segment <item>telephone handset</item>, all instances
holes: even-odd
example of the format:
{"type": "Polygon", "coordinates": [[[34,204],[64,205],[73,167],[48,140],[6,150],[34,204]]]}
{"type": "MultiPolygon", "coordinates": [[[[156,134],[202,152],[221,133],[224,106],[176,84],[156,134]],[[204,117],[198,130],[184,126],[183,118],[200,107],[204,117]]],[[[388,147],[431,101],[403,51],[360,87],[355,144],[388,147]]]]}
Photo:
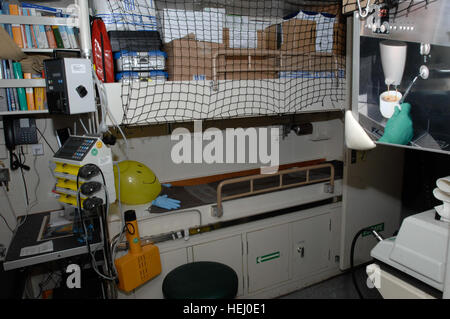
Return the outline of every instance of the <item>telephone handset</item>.
{"type": "Polygon", "coordinates": [[[16,145],[31,144],[38,144],[37,131],[35,119],[31,118],[10,119],[4,118],[4,124],[5,142],[6,146],[10,151],[14,150],[16,145]]]}
{"type": "Polygon", "coordinates": [[[16,119],[4,118],[3,121],[5,137],[5,142],[6,146],[10,153],[10,169],[13,170],[20,168],[27,170],[30,170],[29,166],[25,165],[25,161],[23,151],[17,155],[14,151],[16,145],[31,144],[38,144],[37,129],[35,119],[31,118],[22,118],[16,119]]]}

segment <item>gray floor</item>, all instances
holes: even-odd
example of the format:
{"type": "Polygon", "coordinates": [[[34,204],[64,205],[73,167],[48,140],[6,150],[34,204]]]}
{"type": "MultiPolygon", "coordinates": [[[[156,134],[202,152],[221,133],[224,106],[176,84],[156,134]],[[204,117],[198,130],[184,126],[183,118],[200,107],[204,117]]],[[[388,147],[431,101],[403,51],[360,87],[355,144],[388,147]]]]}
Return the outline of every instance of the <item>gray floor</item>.
{"type": "MultiPolygon", "coordinates": [[[[349,273],[345,273],[309,287],[299,290],[287,295],[280,297],[280,299],[359,299],[357,292],[353,284],[351,274],[349,273]]],[[[365,285],[367,277],[365,273],[365,267],[357,269],[356,276],[362,295],[366,299],[382,299],[376,288],[370,289],[365,285]]]]}

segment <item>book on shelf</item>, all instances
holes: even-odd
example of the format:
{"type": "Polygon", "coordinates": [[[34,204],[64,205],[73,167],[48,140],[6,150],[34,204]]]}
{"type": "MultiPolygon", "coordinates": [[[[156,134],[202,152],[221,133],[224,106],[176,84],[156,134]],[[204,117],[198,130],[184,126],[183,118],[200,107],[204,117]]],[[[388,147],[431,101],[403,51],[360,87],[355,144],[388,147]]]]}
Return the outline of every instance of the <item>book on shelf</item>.
{"type": "MultiPolygon", "coordinates": [[[[19,102],[18,98],[17,89],[13,88],[10,88],[11,96],[11,109],[12,111],[16,111],[19,110],[19,102]]],[[[13,66],[12,68],[13,64],[12,60],[7,60],[7,69],[8,79],[14,79],[13,66]]]]}
{"type": "MultiPolygon", "coordinates": [[[[24,30],[24,32],[23,32],[25,36],[24,39],[26,40],[25,43],[25,44],[27,48],[32,48],[36,46],[33,46],[32,36],[31,32],[30,25],[22,25],[22,27],[24,30]]],[[[23,8],[19,8],[20,11],[19,11],[22,16],[28,16],[28,12],[27,9],[23,8]]]]}
{"type": "MultiPolygon", "coordinates": [[[[77,28],[61,25],[57,26],[53,25],[4,24],[5,29],[10,35],[18,46],[23,49],[78,49],[79,45],[77,28]]],[[[64,9],[45,6],[36,4],[23,2],[18,4],[0,0],[1,9],[0,14],[18,15],[27,16],[36,16],[62,18],[66,18],[70,16],[62,11],[64,9]]]]}
{"type": "MultiPolygon", "coordinates": [[[[0,112],[4,112],[9,111],[8,106],[8,99],[7,88],[0,88],[0,112]]],[[[3,66],[4,65],[0,64],[0,79],[3,79],[3,66]]]]}
{"type": "MultiPolygon", "coordinates": [[[[0,88],[0,112],[11,111],[25,111],[46,110],[46,96],[44,87],[29,87],[25,88],[0,88]]],[[[11,60],[0,60],[0,79],[42,79],[44,78],[43,74],[22,73],[22,68],[20,62],[14,62],[11,60]]]]}
{"type": "MultiPolygon", "coordinates": [[[[25,90],[24,88],[17,88],[17,93],[19,101],[19,109],[22,111],[28,110],[28,108],[25,90]]],[[[23,79],[23,75],[21,66],[20,62],[14,62],[12,63],[13,67],[14,77],[17,79],[23,79]]]]}
{"type": "MultiPolygon", "coordinates": [[[[27,87],[29,88],[25,88],[26,97],[27,105],[27,109],[30,110],[36,110],[34,100],[34,91],[32,87],[27,87]]],[[[23,75],[24,79],[30,79],[32,78],[31,73],[24,73],[23,75]]]]}
{"type": "MultiPolygon", "coordinates": [[[[13,39],[17,45],[21,48],[24,48],[24,43],[22,35],[22,30],[21,25],[17,24],[11,24],[12,33],[13,39]]],[[[9,7],[9,14],[12,15],[19,15],[19,8],[17,4],[9,4],[8,9],[9,7]]]]}
{"type": "Polygon", "coordinates": [[[60,31],[58,26],[51,26],[54,36],[56,42],[57,48],[64,48],[64,45],[60,31]]]}
{"type": "MultiPolygon", "coordinates": [[[[45,88],[43,87],[37,87],[35,88],[34,89],[34,101],[35,109],[38,110],[43,110],[47,109],[45,88]]],[[[32,74],[32,78],[35,79],[43,79],[44,77],[44,72],[41,73],[43,74],[32,74]]]]}

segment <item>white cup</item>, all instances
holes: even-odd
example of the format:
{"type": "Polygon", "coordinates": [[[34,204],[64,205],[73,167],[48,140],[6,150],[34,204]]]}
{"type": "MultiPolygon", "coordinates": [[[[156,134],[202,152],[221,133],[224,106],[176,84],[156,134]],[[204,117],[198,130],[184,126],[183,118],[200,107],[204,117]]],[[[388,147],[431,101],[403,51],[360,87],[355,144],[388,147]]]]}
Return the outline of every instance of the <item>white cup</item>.
{"type": "Polygon", "coordinates": [[[402,98],[402,94],[400,92],[396,91],[386,91],[381,94],[379,98],[380,110],[381,114],[386,118],[390,118],[394,114],[395,108],[396,105],[401,111],[401,108],[399,104],[400,99],[402,98]],[[391,97],[395,99],[392,101],[386,101],[385,99],[387,97],[391,97]]]}

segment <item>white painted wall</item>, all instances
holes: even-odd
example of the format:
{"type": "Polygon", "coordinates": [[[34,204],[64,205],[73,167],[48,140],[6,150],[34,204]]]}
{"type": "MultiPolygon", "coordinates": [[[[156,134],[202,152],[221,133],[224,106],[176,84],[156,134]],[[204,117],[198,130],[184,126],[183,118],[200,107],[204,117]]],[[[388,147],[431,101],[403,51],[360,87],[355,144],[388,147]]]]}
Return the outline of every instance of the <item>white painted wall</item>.
{"type": "MultiPolygon", "coordinates": [[[[160,136],[158,137],[135,138],[127,140],[130,145],[129,158],[143,163],[152,169],[162,182],[212,175],[255,168],[259,168],[259,164],[177,164],[173,163],[170,156],[171,148],[174,142],[170,141],[170,136],[160,136]]],[[[318,122],[313,124],[316,132],[321,131],[331,139],[318,141],[311,141],[311,136],[296,136],[293,132],[285,139],[280,138],[280,164],[304,161],[320,158],[326,158],[330,160],[343,158],[343,124],[339,119],[325,122],[318,122]]],[[[34,213],[61,208],[51,192],[55,181],[49,168],[49,163],[53,154],[38,133],[39,142],[43,144],[45,154],[41,156],[32,156],[31,147],[27,145],[26,164],[31,167],[30,171],[24,171],[25,179],[27,184],[30,201],[35,203],[30,212],[34,213]]],[[[24,187],[20,170],[11,172],[11,180],[7,197],[4,191],[0,189],[0,212],[7,220],[10,226],[15,227],[15,216],[26,215],[26,205],[24,187]]],[[[52,119],[36,119],[37,125],[54,149],[58,149],[54,131],[54,124],[52,119]]],[[[5,224],[0,218],[0,243],[8,246],[12,235],[5,224]]],[[[124,158],[124,143],[119,139],[117,145],[113,147],[113,152],[116,156],[116,160],[124,158]]],[[[9,158],[0,158],[9,168],[9,158]]],[[[0,154],[4,148],[0,141],[0,154]]],[[[0,137],[4,130],[0,127],[0,137]]]]}
{"type": "MultiPolygon", "coordinates": [[[[176,164],[172,162],[170,153],[171,147],[178,141],[171,141],[170,136],[161,136],[157,137],[152,137],[128,139],[129,147],[128,156],[129,158],[143,163],[153,170],[161,182],[193,178],[197,177],[251,169],[260,167],[259,163],[253,164],[197,164],[193,163],[189,164],[176,164]]],[[[280,164],[311,160],[319,158],[336,159],[343,159],[343,123],[339,120],[334,120],[330,121],[313,123],[315,131],[322,131],[331,139],[318,141],[312,141],[310,135],[302,136],[296,136],[293,132],[284,139],[280,136],[279,142],[280,164]]],[[[125,151],[126,149],[124,141],[119,139],[117,145],[113,147],[113,153],[117,156],[116,160],[120,160],[125,159],[125,151]]],[[[235,154],[239,150],[235,149],[235,154]]]]}
{"type": "MultiPolygon", "coordinates": [[[[23,146],[25,153],[25,164],[30,166],[30,171],[24,171],[24,175],[28,190],[29,201],[33,204],[30,213],[45,211],[61,207],[54,198],[51,192],[54,185],[54,180],[49,167],[49,162],[53,154],[50,149],[38,133],[39,143],[43,143],[44,155],[37,156],[31,155],[31,146],[27,145],[23,146]]],[[[6,193],[4,189],[0,189],[0,213],[7,219],[10,226],[15,228],[15,216],[26,215],[26,205],[24,185],[20,169],[14,171],[10,171],[11,180],[9,184],[9,192],[6,193]]],[[[52,120],[48,119],[36,119],[37,126],[51,145],[54,150],[58,149],[52,120]]],[[[2,154],[0,159],[9,169],[9,155],[4,145],[3,130],[3,122],[1,122],[0,135],[0,154],[2,154]],[[6,152],[7,159],[4,157],[6,152]]],[[[5,245],[9,244],[12,234],[5,225],[4,221],[0,219],[0,243],[5,245]]]]}

